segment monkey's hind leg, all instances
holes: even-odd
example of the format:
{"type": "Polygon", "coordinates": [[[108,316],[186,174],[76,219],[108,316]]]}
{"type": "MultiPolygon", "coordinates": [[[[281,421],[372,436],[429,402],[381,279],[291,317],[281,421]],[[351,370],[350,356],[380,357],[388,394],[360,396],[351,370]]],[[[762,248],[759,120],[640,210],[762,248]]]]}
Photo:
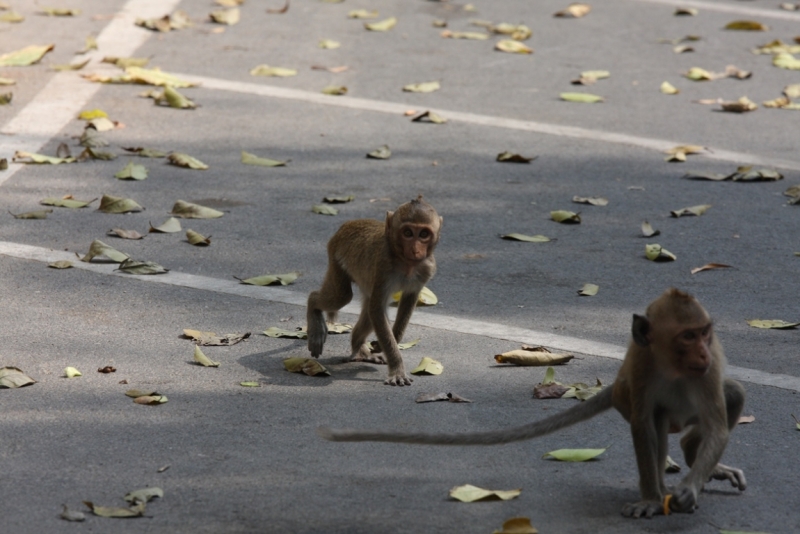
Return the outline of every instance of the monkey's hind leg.
{"type": "Polygon", "coordinates": [[[373,353],[370,349],[370,345],[366,343],[366,339],[373,330],[373,328],[366,309],[362,309],[362,312],[358,320],[351,333],[351,349],[352,347],[351,361],[368,362],[378,364],[387,364],[385,356],[380,353],[373,353]]]}
{"type": "Polygon", "coordinates": [[[307,320],[308,348],[313,358],[318,358],[322,353],[323,347],[327,337],[328,328],[322,312],[326,312],[331,321],[335,320],[337,311],[350,302],[353,296],[351,283],[351,279],[340,265],[334,261],[330,261],[323,284],[319,291],[311,292],[308,299],[307,320]]]}

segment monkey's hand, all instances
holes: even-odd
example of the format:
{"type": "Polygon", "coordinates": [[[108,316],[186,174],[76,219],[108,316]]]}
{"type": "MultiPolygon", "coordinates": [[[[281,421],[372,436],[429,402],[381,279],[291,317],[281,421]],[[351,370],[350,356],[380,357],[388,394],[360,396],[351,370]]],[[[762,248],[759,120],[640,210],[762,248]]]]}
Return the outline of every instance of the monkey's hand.
{"type": "Polygon", "coordinates": [[[399,370],[393,371],[390,370],[389,376],[384,382],[385,385],[398,386],[410,386],[413,380],[405,374],[404,369],[403,371],[402,366],[399,370]]]}
{"type": "Polygon", "coordinates": [[[650,519],[655,515],[663,514],[664,510],[663,503],[659,501],[648,500],[644,500],[634,503],[630,503],[625,505],[622,510],[622,515],[627,517],[636,518],[644,517],[650,519]]]}
{"type": "Polygon", "coordinates": [[[743,492],[746,488],[746,482],[744,474],[742,470],[718,463],[710,475],[710,479],[723,480],[729,480],[732,486],[743,492]]]}

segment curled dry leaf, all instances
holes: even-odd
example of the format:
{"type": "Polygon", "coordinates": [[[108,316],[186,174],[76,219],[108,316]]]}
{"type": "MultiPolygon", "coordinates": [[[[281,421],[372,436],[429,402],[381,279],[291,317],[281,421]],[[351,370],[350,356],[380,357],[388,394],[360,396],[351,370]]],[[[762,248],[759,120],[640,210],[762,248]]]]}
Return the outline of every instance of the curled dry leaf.
{"type": "Polygon", "coordinates": [[[239,8],[233,8],[231,9],[215,10],[210,13],[209,17],[211,21],[219,24],[230,25],[236,25],[240,20],[240,12],[239,8]]]}
{"type": "Polygon", "coordinates": [[[578,291],[579,296],[595,296],[599,290],[599,286],[595,284],[587,283],[578,291]]]}
{"type": "Polygon", "coordinates": [[[431,111],[426,111],[421,114],[411,119],[412,122],[426,122],[436,124],[443,124],[447,122],[447,119],[431,111]]]}
{"type": "Polygon", "coordinates": [[[260,157],[245,151],[241,151],[241,162],[244,164],[268,167],[284,167],[291,160],[282,161],[260,157]]]}
{"type": "Polygon", "coordinates": [[[377,32],[383,32],[391,30],[397,23],[397,19],[395,17],[391,17],[381,21],[372,23],[363,23],[366,30],[377,32]]]}
{"type": "Polygon", "coordinates": [[[607,450],[608,447],[604,448],[598,449],[562,449],[551,451],[542,456],[542,458],[552,457],[553,458],[560,461],[575,462],[584,462],[595,458],[607,450]]]}
{"type": "Polygon", "coordinates": [[[198,105],[190,99],[168,85],[164,87],[163,95],[159,98],[154,98],[154,103],[157,105],[162,105],[165,103],[170,107],[178,109],[195,109],[198,105]]]}
{"type": "Polygon", "coordinates": [[[586,197],[574,196],[572,200],[574,203],[587,204],[598,206],[604,206],[608,205],[608,199],[601,197],[586,197]]]}
{"type": "Polygon", "coordinates": [[[325,376],[330,376],[331,373],[317,360],[313,358],[308,358],[294,357],[282,360],[286,370],[290,372],[301,373],[311,376],[316,376],[320,375],[325,376]]]}
{"type": "Polygon", "coordinates": [[[287,330],[275,327],[270,327],[262,333],[268,337],[277,338],[288,338],[307,339],[307,332],[303,330],[287,330]]]}
{"type": "Polygon", "coordinates": [[[156,227],[149,223],[150,227],[148,232],[163,233],[172,233],[181,232],[181,227],[180,222],[176,217],[171,217],[162,224],[156,227]]]}
{"type": "Polygon", "coordinates": [[[748,416],[740,416],[739,421],[738,419],[738,424],[748,424],[754,422],[756,418],[752,415],[748,416]]]}
{"type": "Polygon", "coordinates": [[[648,221],[644,221],[641,226],[642,237],[650,237],[660,235],[660,230],[653,229],[652,225],[648,221]]]}
{"type": "Polygon", "coordinates": [[[505,39],[498,41],[495,45],[495,50],[508,53],[523,54],[533,54],[534,50],[528,46],[521,42],[513,39],[505,39]]]}
{"type": "Polygon", "coordinates": [[[559,98],[565,101],[583,103],[599,103],[604,101],[603,97],[596,95],[587,93],[566,92],[560,93],[559,98]]]}
{"type": "Polygon", "coordinates": [[[163,489],[156,487],[147,488],[141,489],[130,492],[124,496],[124,501],[131,503],[145,503],[150,501],[155,498],[163,498],[163,489]]]}
{"type": "Polygon", "coordinates": [[[300,273],[298,272],[292,272],[284,274],[267,274],[249,278],[247,279],[242,279],[235,277],[238,280],[243,284],[262,286],[275,285],[279,284],[284,286],[291,284],[299,277],[300,273]]]}
{"type": "Polygon", "coordinates": [[[735,101],[726,101],[721,103],[721,111],[741,113],[757,110],[758,106],[745,96],[735,101]]]}
{"type": "Polygon", "coordinates": [[[795,103],[790,100],[788,96],[782,96],[772,100],[763,101],[762,104],[765,108],[781,109],[792,110],[800,110],[800,103],[795,103]]]}
{"type": "Polygon", "coordinates": [[[550,214],[552,220],[563,224],[579,224],[581,220],[579,213],[577,213],[565,210],[558,210],[554,211],[551,211],[550,214]]]}
{"type": "Polygon", "coordinates": [[[534,160],[538,158],[538,156],[526,157],[519,154],[514,153],[507,151],[498,154],[496,158],[496,162],[519,163],[529,163],[534,160]]]}
{"type": "Polygon", "coordinates": [[[514,40],[519,41],[523,41],[527,40],[532,36],[532,32],[530,28],[524,25],[518,25],[507,23],[500,23],[495,25],[491,25],[488,27],[489,31],[497,34],[508,35],[514,40]]]}
{"type": "Polygon", "coordinates": [[[441,87],[439,81],[432,81],[430,82],[425,82],[410,84],[403,86],[402,90],[405,92],[424,93],[428,93],[438,91],[441,87]]]}
{"type": "Polygon", "coordinates": [[[674,261],[677,259],[675,255],[662,247],[660,244],[647,244],[645,247],[645,255],[647,259],[656,262],[661,262],[674,261]]]}
{"type": "Polygon", "coordinates": [[[449,30],[445,30],[440,33],[440,37],[447,38],[455,39],[476,40],[485,40],[489,39],[490,35],[486,33],[476,32],[454,32],[449,30]]]}
{"type": "Polygon", "coordinates": [[[67,505],[62,505],[63,509],[62,513],[60,515],[61,518],[68,521],[76,522],[80,522],[85,520],[85,514],[79,511],[74,511],[69,509],[67,505]]]}
{"type": "Polygon", "coordinates": [[[336,323],[326,322],[327,330],[329,334],[342,334],[351,332],[353,328],[353,325],[344,323],[336,323]]]}
{"type": "Polygon", "coordinates": [[[351,10],[348,14],[348,18],[359,19],[376,19],[379,15],[378,11],[373,10],[361,9],[351,10]]]}
{"type": "Polygon", "coordinates": [[[555,382],[545,384],[540,384],[534,387],[534,392],[533,394],[534,398],[541,399],[560,398],[571,389],[571,388],[555,382]]]}
{"type": "MultiPolygon", "coordinates": [[[[428,306],[435,306],[438,302],[438,298],[428,287],[423,287],[419,294],[417,301],[417,305],[428,306]]],[[[397,292],[392,294],[392,303],[399,303],[403,292],[397,292]]]]}
{"type": "Polygon", "coordinates": [[[780,53],[773,56],[773,65],[779,68],[790,70],[800,70],[800,59],[795,58],[792,54],[788,53],[780,53]]]}
{"type": "Polygon", "coordinates": [[[175,203],[170,214],[182,218],[210,219],[223,217],[224,213],[215,209],[187,202],[182,200],[175,201],[175,203]]]}
{"type": "Polygon", "coordinates": [[[206,170],[210,167],[196,158],[184,153],[174,152],[167,156],[168,162],[176,166],[198,170],[206,170]]]}
{"type": "Polygon", "coordinates": [[[473,402],[454,393],[449,392],[447,393],[419,393],[414,401],[417,403],[421,403],[441,401],[446,401],[454,403],[469,403],[473,402]]]}
{"type": "Polygon", "coordinates": [[[591,11],[591,5],[584,3],[572,3],[566,8],[562,10],[555,13],[553,17],[564,18],[579,18],[584,16],[591,11]]]}
{"type": "Polygon", "coordinates": [[[194,349],[193,360],[201,366],[208,367],[219,367],[221,363],[213,361],[205,355],[202,351],[199,346],[195,345],[194,349]]]}
{"type": "Polygon", "coordinates": [[[501,500],[506,501],[518,497],[521,493],[521,489],[509,490],[488,490],[468,484],[452,488],[449,492],[449,496],[453,499],[466,503],[479,501],[494,500],[501,500]]]}
{"type": "Polygon", "coordinates": [[[71,261],[65,260],[60,260],[48,264],[48,267],[56,269],[67,269],[72,268],[73,265],[71,261]]]}
{"type": "Polygon", "coordinates": [[[159,150],[140,147],[123,147],[123,150],[134,153],[141,157],[156,158],[162,158],[167,156],[169,152],[159,151],[159,150]]]}
{"type": "Polygon", "coordinates": [[[9,52],[0,56],[0,67],[19,66],[28,66],[38,62],[43,58],[45,54],[54,49],[54,44],[40,46],[36,45],[32,45],[19,50],[9,52]]]}
{"type": "MultiPolygon", "coordinates": [[[[96,160],[109,161],[117,158],[116,154],[110,152],[100,151],[90,147],[86,147],[76,158],[76,162],[83,162],[91,160],[96,160]]],[[[105,121],[108,119],[96,119],[92,122],[101,121],[105,121]]]]}
{"type": "Polygon", "coordinates": [[[117,237],[125,239],[136,240],[142,239],[143,235],[134,230],[128,230],[115,228],[109,230],[106,235],[117,237]]]}
{"type": "Polygon", "coordinates": [[[73,157],[52,157],[41,154],[23,151],[16,151],[12,159],[13,162],[18,163],[27,163],[50,164],[56,165],[63,163],[74,163],[77,159],[73,157]]]}
{"type": "Polygon", "coordinates": [[[13,389],[28,386],[37,382],[29,377],[20,368],[8,366],[0,368],[0,389],[13,389]]]}
{"type": "Polygon", "coordinates": [[[144,405],[151,405],[153,406],[163,404],[168,402],[168,398],[164,395],[157,395],[153,396],[141,396],[134,399],[133,402],[137,404],[144,405]]]}
{"type": "Polygon", "coordinates": [[[251,334],[249,331],[243,334],[226,334],[222,336],[218,336],[213,332],[208,332],[190,329],[183,329],[183,336],[192,340],[198,345],[205,346],[231,346],[236,344],[245,339],[249,338],[251,334]]]}
{"type": "Polygon", "coordinates": [[[86,207],[96,200],[96,198],[87,201],[77,200],[70,195],[60,199],[52,198],[47,198],[40,201],[39,204],[45,205],[75,209],[86,207]]]}
{"type": "Polygon", "coordinates": [[[388,145],[384,145],[368,153],[365,157],[372,159],[383,159],[383,160],[391,158],[392,153],[388,145]]]}
{"type": "Polygon", "coordinates": [[[593,70],[581,72],[578,78],[571,81],[572,85],[591,85],[595,83],[601,79],[605,79],[610,77],[610,72],[605,70],[593,70]]]}
{"type": "Polygon", "coordinates": [[[502,239],[518,241],[538,243],[550,242],[552,238],[549,238],[543,235],[533,235],[533,236],[516,233],[511,233],[509,234],[505,234],[500,236],[502,239]]]}
{"type": "Polygon", "coordinates": [[[769,27],[761,23],[756,21],[744,20],[736,20],[738,21],[733,21],[725,25],[724,29],[728,30],[751,31],[768,31],[769,27]]]}
{"type": "Polygon", "coordinates": [[[80,70],[84,67],[89,63],[90,59],[85,59],[87,60],[77,63],[73,64],[69,63],[65,64],[58,64],[50,65],[50,70],[61,71],[75,71],[80,70]]]}
{"type": "Polygon", "coordinates": [[[323,198],[323,202],[330,203],[330,204],[347,203],[352,201],[356,198],[352,195],[332,196],[327,196],[323,198]]]}
{"type": "Polygon", "coordinates": [[[443,371],[443,365],[439,362],[429,357],[423,357],[420,363],[417,367],[410,371],[411,374],[420,375],[440,375],[443,371]]]}
{"type": "Polygon", "coordinates": [[[206,237],[190,229],[187,229],[186,234],[187,241],[192,245],[205,247],[210,245],[211,240],[211,236],[206,237]]]}
{"type": "Polygon", "coordinates": [[[493,532],[493,534],[538,534],[539,531],[531,525],[530,519],[526,517],[516,517],[508,519],[504,522],[502,528],[493,532]]]}
{"type": "Polygon", "coordinates": [[[46,219],[48,214],[54,211],[51,209],[47,209],[43,210],[39,210],[15,214],[9,211],[10,214],[16,219],[46,219]]]}
{"type": "Polygon", "coordinates": [[[800,322],[793,323],[780,320],[747,320],[747,323],[752,327],[764,329],[792,329],[798,326],[800,326],[800,322]]]}
{"type": "Polygon", "coordinates": [[[261,64],[250,70],[250,74],[254,76],[277,77],[289,77],[297,75],[298,71],[294,69],[282,67],[271,67],[265,64],[261,64]]]}
{"type": "Polygon", "coordinates": [[[115,197],[108,195],[103,195],[101,199],[98,211],[113,214],[122,214],[142,211],[144,208],[132,199],[119,197],[115,197]]]}
{"type": "Polygon", "coordinates": [[[136,398],[144,396],[153,396],[160,395],[154,390],[146,390],[130,389],[125,392],[125,395],[132,398],[136,398]]]}
{"type": "Polygon", "coordinates": [[[128,255],[121,252],[106,244],[99,240],[94,240],[90,245],[89,250],[83,258],[79,258],[81,262],[89,262],[95,258],[106,258],[113,262],[120,263],[128,259],[128,255]]]}
{"type": "Polygon", "coordinates": [[[157,263],[150,261],[144,261],[134,260],[129,258],[120,263],[118,270],[127,274],[140,275],[152,275],[165,274],[170,271],[157,263]]]}
{"type": "Polygon", "coordinates": [[[708,263],[708,264],[695,268],[691,269],[691,274],[695,274],[702,271],[718,269],[731,268],[732,266],[726,264],[716,263],[708,263]]]}
{"type": "Polygon", "coordinates": [[[333,216],[338,214],[339,210],[331,206],[325,205],[313,205],[312,208],[312,212],[317,214],[333,216]]]}
{"type": "Polygon", "coordinates": [[[134,505],[128,508],[118,507],[112,507],[98,506],[90,501],[82,501],[96,516],[111,518],[130,518],[143,516],[145,509],[145,503],[141,502],[134,505]]]}
{"type": "Polygon", "coordinates": [[[547,366],[564,364],[574,358],[573,355],[565,353],[552,353],[547,349],[543,347],[531,347],[523,345],[521,349],[514,350],[495,355],[494,358],[497,363],[506,363],[521,366],[547,366]]]}
{"type": "Polygon", "coordinates": [[[671,211],[670,213],[672,217],[678,218],[682,216],[699,216],[705,213],[712,205],[704,204],[706,205],[698,205],[679,209],[671,211]]]}
{"type": "MultiPolygon", "coordinates": [[[[322,95],[342,96],[347,94],[347,88],[343,85],[328,85],[322,88],[322,95]]],[[[339,66],[334,68],[340,68],[339,66]]]]}

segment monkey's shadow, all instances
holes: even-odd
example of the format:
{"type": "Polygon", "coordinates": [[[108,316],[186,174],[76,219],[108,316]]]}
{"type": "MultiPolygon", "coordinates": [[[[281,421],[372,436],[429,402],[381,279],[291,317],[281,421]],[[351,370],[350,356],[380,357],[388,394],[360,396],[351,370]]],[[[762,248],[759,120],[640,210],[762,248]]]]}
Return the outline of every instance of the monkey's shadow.
{"type": "Polygon", "coordinates": [[[361,362],[351,362],[349,356],[322,356],[318,361],[330,372],[331,376],[322,375],[310,376],[300,373],[287,372],[282,360],[292,357],[310,358],[304,342],[303,342],[289,346],[268,351],[249,354],[241,357],[237,361],[243,366],[262,375],[266,384],[280,386],[301,387],[323,387],[331,385],[335,381],[347,380],[349,381],[382,383],[385,377],[385,365],[373,364],[361,362]],[[358,376],[363,373],[371,373],[369,378],[358,376]]]}

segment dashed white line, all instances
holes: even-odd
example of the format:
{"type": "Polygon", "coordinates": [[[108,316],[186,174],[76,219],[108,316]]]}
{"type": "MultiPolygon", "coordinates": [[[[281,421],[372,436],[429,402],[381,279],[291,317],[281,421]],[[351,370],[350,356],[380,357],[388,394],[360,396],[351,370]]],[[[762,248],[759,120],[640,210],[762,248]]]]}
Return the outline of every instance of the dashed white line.
{"type": "MultiPolygon", "coordinates": [[[[238,282],[182,273],[172,272],[161,275],[139,276],[125,274],[114,270],[117,265],[87,263],[76,261],[73,253],[8,242],[0,242],[0,254],[11,257],[48,263],[60,260],[71,260],[76,268],[104,275],[118,276],[153,283],[165,284],[305,307],[307,295],[279,288],[243,285],[238,282]]],[[[498,324],[447,316],[417,310],[410,321],[417,325],[442,330],[490,338],[507,340],[534,345],[542,345],[560,350],[621,360],[626,352],[624,347],[544,332],[498,324]]],[[[771,373],[729,365],[727,375],[746,382],[800,392],[800,377],[771,373]]],[[[357,315],[361,308],[353,303],[343,308],[343,312],[357,315]]]]}
{"type": "Polygon", "coordinates": [[[695,8],[699,10],[704,10],[764,18],[770,18],[783,20],[800,22],[800,14],[778,9],[777,4],[772,9],[756,8],[739,5],[726,4],[719,2],[712,2],[693,0],[632,0],[637,2],[648,3],[663,4],[676,7],[695,8]]]}

